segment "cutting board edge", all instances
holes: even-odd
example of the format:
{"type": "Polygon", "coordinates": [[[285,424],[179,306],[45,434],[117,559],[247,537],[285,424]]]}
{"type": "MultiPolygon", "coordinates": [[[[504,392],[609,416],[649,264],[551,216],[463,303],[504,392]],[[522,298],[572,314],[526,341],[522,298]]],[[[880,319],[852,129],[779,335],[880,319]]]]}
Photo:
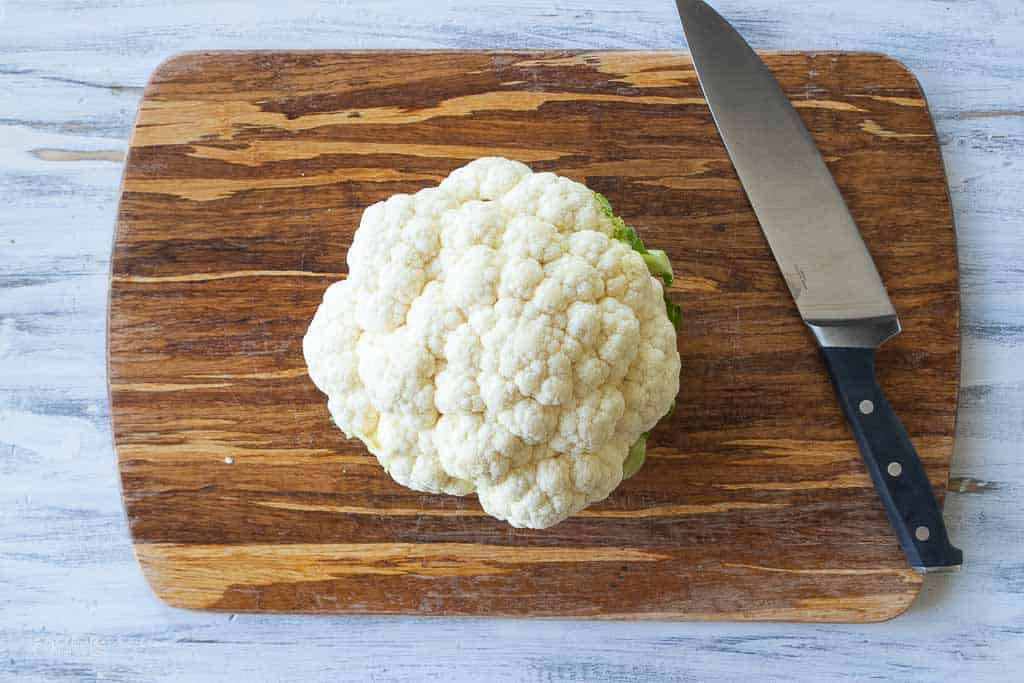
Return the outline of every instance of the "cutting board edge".
{"type": "MultiPolygon", "coordinates": [[[[476,612],[472,611],[442,610],[426,613],[415,610],[353,610],[343,608],[306,611],[301,613],[326,615],[363,617],[474,618],[591,621],[715,622],[749,622],[827,624],[855,623],[870,624],[887,622],[903,615],[915,605],[923,588],[924,576],[908,567],[899,574],[910,590],[890,596],[902,598],[885,601],[872,600],[875,596],[862,596],[862,602],[844,597],[845,606],[811,609],[806,606],[797,605],[787,608],[769,608],[761,612],[688,612],[680,610],[670,610],[635,612],[609,612],[569,611],[557,614],[541,615],[527,612],[501,611],[476,612]]],[[[133,554],[153,595],[172,608],[224,613],[269,614],[297,614],[293,609],[238,608],[221,606],[215,601],[203,600],[196,590],[176,590],[163,580],[161,563],[144,557],[144,551],[152,547],[171,544],[133,543],[133,554]]]]}

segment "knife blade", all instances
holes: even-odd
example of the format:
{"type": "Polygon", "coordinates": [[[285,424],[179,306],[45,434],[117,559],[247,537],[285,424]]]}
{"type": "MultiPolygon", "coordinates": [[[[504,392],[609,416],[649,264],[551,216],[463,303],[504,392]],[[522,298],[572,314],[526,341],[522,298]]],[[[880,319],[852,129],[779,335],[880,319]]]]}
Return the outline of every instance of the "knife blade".
{"type": "Polygon", "coordinates": [[[962,552],[950,543],[944,521],[924,468],[903,425],[884,396],[875,376],[875,349],[901,331],[898,316],[867,247],[813,139],[771,72],[736,30],[703,0],[677,0],[677,7],[698,78],[724,144],[798,310],[816,340],[839,401],[910,567],[923,572],[956,569],[962,564],[962,552]]]}

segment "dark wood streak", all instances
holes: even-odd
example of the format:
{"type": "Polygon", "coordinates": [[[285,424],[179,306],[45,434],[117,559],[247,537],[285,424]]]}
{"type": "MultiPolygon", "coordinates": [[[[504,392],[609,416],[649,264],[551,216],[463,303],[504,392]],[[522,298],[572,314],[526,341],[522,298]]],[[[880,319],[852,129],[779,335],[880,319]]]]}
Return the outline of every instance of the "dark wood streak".
{"type": "MultiPolygon", "coordinates": [[[[195,53],[162,64],[146,90],[127,164],[113,259],[109,335],[111,409],[129,523],[148,579],[158,595],[178,606],[234,610],[871,621],[893,617],[911,604],[921,580],[906,569],[820,366],[701,99],[688,59],[683,53],[464,52],[195,53]],[[649,242],[667,250],[680,276],[671,296],[684,307],[682,397],[673,419],[656,430],[645,470],[587,513],[546,531],[514,530],[481,514],[475,500],[425,495],[396,486],[357,442],[348,441],[329,423],[323,399],[304,375],[300,339],[325,287],[345,272],[345,254],[363,208],[391,194],[427,187],[474,155],[498,148],[601,190],[649,242]]],[[[907,331],[880,353],[881,380],[919,447],[940,498],[948,475],[959,373],[957,264],[951,213],[933,127],[916,81],[901,65],[879,55],[859,53],[777,53],[766,57],[822,149],[878,263],[907,331]]]]}

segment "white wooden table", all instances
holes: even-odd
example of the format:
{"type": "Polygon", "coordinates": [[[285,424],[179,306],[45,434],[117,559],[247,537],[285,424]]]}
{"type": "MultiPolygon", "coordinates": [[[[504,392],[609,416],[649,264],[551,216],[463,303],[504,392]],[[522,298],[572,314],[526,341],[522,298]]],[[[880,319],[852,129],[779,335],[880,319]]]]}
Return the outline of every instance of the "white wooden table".
{"type": "Polygon", "coordinates": [[[959,428],[945,518],[969,562],[959,575],[932,577],[912,611],[892,622],[869,626],[705,623],[629,623],[312,617],[195,613],[170,609],[152,597],[134,561],[121,506],[108,418],[104,347],[108,261],[124,152],[142,86],[157,63],[177,51],[212,48],[542,48],[682,48],[673,2],[666,0],[467,0],[296,1],[194,0],[0,0],[0,679],[215,680],[521,680],[552,681],[791,679],[1008,680],[1024,675],[1024,123],[1024,4],[1017,0],[719,0],[716,4],[759,49],[852,49],[885,51],[905,61],[917,73],[931,102],[946,160],[958,226],[963,298],[964,363],[959,428]]]}

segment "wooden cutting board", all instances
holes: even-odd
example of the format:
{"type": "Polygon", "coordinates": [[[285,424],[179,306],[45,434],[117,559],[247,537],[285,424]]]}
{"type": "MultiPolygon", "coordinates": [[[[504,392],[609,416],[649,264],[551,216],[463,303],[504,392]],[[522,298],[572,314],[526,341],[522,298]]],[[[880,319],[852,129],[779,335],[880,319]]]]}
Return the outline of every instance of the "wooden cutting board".
{"type": "MultiPolygon", "coordinates": [[[[194,52],[163,63],[146,89],[128,156],[113,257],[109,328],[109,375],[114,429],[125,503],[138,557],[154,592],[174,606],[220,610],[872,622],[895,616],[911,605],[922,579],[908,570],[838,408],[810,336],[797,314],[713,125],[685,52],[443,52],[194,52]],[[476,500],[420,494],[396,486],[358,442],[347,440],[329,421],[324,398],[306,377],[300,340],[326,286],[345,275],[345,254],[363,208],[392,194],[434,185],[452,169],[483,155],[505,155],[576,179],[603,193],[649,243],[666,249],[679,275],[671,297],[682,305],[682,390],[677,413],[653,433],[646,467],[605,501],[549,531],[515,530],[482,514],[476,500]]],[[[877,261],[907,330],[879,354],[880,377],[927,465],[937,496],[942,497],[952,450],[959,367],[957,256],[943,166],[923,93],[907,69],[882,55],[857,53],[778,53],[765,56],[823,151],[877,261]]]]}

